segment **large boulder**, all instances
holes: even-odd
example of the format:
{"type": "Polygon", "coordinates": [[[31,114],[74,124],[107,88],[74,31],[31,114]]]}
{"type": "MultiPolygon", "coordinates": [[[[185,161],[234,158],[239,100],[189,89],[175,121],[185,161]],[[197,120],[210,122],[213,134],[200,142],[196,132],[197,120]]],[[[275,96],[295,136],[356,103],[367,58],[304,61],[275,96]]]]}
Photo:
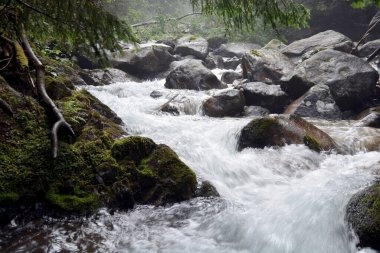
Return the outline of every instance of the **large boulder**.
{"type": "Polygon", "coordinates": [[[270,85],[260,82],[251,82],[242,84],[239,88],[242,89],[246,100],[246,104],[250,106],[260,106],[266,108],[273,113],[282,113],[290,102],[290,100],[288,96],[285,92],[281,90],[280,85],[270,85]]]}
{"type": "Polygon", "coordinates": [[[253,120],[242,129],[238,142],[238,150],[242,150],[248,148],[279,147],[290,144],[304,144],[314,151],[325,151],[337,148],[336,145],[331,137],[316,127],[301,118],[291,115],[289,116],[283,115],[277,116],[270,116],[262,118],[258,118],[253,120]]]}
{"type": "Polygon", "coordinates": [[[352,41],[349,38],[342,34],[331,30],[327,30],[329,31],[322,32],[305,39],[299,40],[292,43],[281,50],[281,52],[290,58],[294,61],[297,61],[306,53],[313,50],[330,49],[334,49],[340,51],[349,53],[352,49],[354,45],[352,41]]]}
{"type": "Polygon", "coordinates": [[[331,120],[338,120],[342,119],[342,114],[339,108],[336,104],[331,94],[328,86],[321,84],[313,87],[305,94],[301,97],[288,106],[284,113],[287,114],[293,114],[302,117],[307,117],[324,119],[331,120]]]}
{"type": "Polygon", "coordinates": [[[362,46],[359,48],[358,55],[360,57],[367,57],[371,55],[374,51],[380,47],[380,39],[372,41],[370,41],[366,43],[362,46]]]}
{"type": "Polygon", "coordinates": [[[280,50],[286,47],[287,45],[280,41],[281,40],[276,39],[272,39],[271,41],[266,44],[263,48],[263,49],[276,50],[280,50]]]}
{"type": "Polygon", "coordinates": [[[199,61],[192,60],[185,63],[181,64],[172,71],[169,74],[166,78],[165,87],[171,89],[183,89],[200,90],[219,89],[224,87],[223,85],[217,77],[199,61]]]}
{"type": "Polygon", "coordinates": [[[262,49],[258,50],[252,50],[248,53],[243,56],[242,61],[243,77],[253,82],[261,82],[278,84],[279,80],[285,75],[289,74],[294,68],[294,64],[284,55],[280,52],[276,50],[266,49],[262,49]]]}
{"type": "Polygon", "coordinates": [[[175,53],[180,55],[183,56],[191,55],[196,57],[197,58],[201,59],[205,59],[208,54],[208,44],[207,40],[201,37],[196,36],[192,35],[188,35],[178,39],[177,44],[175,49],[175,53]]]}
{"type": "Polygon", "coordinates": [[[213,117],[223,117],[228,116],[232,117],[240,114],[244,111],[245,101],[244,95],[241,91],[233,89],[223,90],[218,92],[210,98],[203,102],[203,107],[205,115],[213,117]]]}
{"type": "Polygon", "coordinates": [[[133,80],[137,80],[137,78],[133,77],[132,77],[125,72],[121,70],[112,68],[107,68],[105,69],[99,69],[83,71],[79,72],[79,74],[84,81],[85,81],[87,85],[99,86],[108,85],[112,83],[119,82],[125,82],[133,80]]]}
{"type": "Polygon", "coordinates": [[[160,73],[166,71],[169,67],[170,63],[175,60],[174,56],[171,53],[173,49],[169,46],[162,44],[155,44],[151,45],[147,45],[143,47],[133,50],[126,51],[122,54],[115,55],[110,60],[114,68],[116,68],[140,78],[151,78],[160,73]]]}
{"type": "Polygon", "coordinates": [[[355,110],[360,109],[361,104],[373,95],[375,87],[379,77],[378,73],[364,60],[352,55],[334,50],[324,50],[314,55],[309,59],[303,62],[297,66],[292,74],[282,78],[281,83],[281,88],[291,97],[295,99],[301,96],[313,86],[321,84],[329,87],[331,94],[339,107],[342,111],[349,110],[355,110]]]}
{"type": "Polygon", "coordinates": [[[357,235],[359,240],[359,247],[370,247],[376,250],[380,251],[380,183],[378,182],[373,185],[363,190],[352,197],[347,206],[346,213],[346,219],[357,235]]]}
{"type": "Polygon", "coordinates": [[[236,57],[240,58],[246,53],[254,49],[258,49],[262,47],[261,46],[256,44],[250,43],[228,43],[222,45],[217,49],[212,52],[216,55],[219,55],[223,57],[231,58],[236,56],[236,57]]]}

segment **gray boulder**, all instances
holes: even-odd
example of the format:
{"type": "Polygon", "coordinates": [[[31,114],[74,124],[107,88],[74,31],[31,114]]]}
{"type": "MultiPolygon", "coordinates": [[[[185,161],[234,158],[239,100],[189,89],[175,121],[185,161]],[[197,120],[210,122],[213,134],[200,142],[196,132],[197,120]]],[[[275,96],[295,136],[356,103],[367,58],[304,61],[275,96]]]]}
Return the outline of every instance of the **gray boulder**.
{"type": "Polygon", "coordinates": [[[366,43],[361,47],[359,48],[358,55],[360,57],[367,57],[371,55],[374,51],[380,47],[380,39],[372,41],[370,41],[366,43]]]}
{"type": "Polygon", "coordinates": [[[139,49],[135,49],[138,51],[130,50],[123,53],[124,54],[119,54],[110,59],[111,63],[113,67],[124,71],[138,77],[143,79],[155,77],[158,74],[165,71],[169,68],[170,63],[175,60],[174,56],[171,54],[172,48],[169,46],[162,44],[158,44],[154,45],[149,45],[139,49]]]}
{"type": "Polygon", "coordinates": [[[175,53],[180,55],[183,56],[191,55],[196,57],[197,58],[201,59],[205,59],[208,54],[208,43],[206,39],[192,35],[187,35],[177,40],[177,44],[175,49],[175,53]]]}
{"type": "Polygon", "coordinates": [[[376,182],[375,184],[367,188],[353,196],[349,202],[347,206],[346,213],[346,219],[357,235],[359,239],[359,247],[370,247],[378,251],[380,250],[380,183],[376,182]]]}
{"type": "Polygon", "coordinates": [[[166,79],[165,87],[171,89],[182,89],[199,90],[220,89],[224,87],[224,86],[216,76],[199,61],[191,60],[178,65],[174,70],[170,72],[166,79]]]}
{"type": "Polygon", "coordinates": [[[87,85],[99,86],[108,85],[112,83],[118,82],[137,81],[137,78],[133,77],[132,77],[123,71],[118,69],[110,68],[105,68],[107,69],[84,70],[80,72],[79,73],[80,77],[85,81],[87,85]]]}
{"type": "Polygon", "coordinates": [[[276,50],[261,49],[259,50],[252,50],[248,53],[243,56],[242,61],[243,77],[253,82],[259,82],[272,83],[277,84],[282,77],[292,72],[295,65],[283,54],[276,50]]]}
{"type": "Polygon", "coordinates": [[[241,58],[235,57],[231,58],[229,58],[223,59],[223,68],[225,69],[229,69],[234,70],[239,66],[237,65],[241,64],[241,58]]]}
{"type": "Polygon", "coordinates": [[[244,78],[243,77],[242,74],[234,71],[226,71],[228,72],[224,72],[221,77],[221,81],[226,83],[228,84],[232,84],[235,80],[240,79],[244,78]]]}
{"type": "Polygon", "coordinates": [[[203,102],[203,107],[205,115],[213,117],[223,117],[228,116],[232,117],[240,114],[244,111],[245,101],[244,95],[241,91],[233,89],[223,90],[218,92],[210,98],[203,102]]]}
{"type": "Polygon", "coordinates": [[[309,59],[303,62],[297,66],[292,74],[282,78],[281,83],[281,87],[288,95],[294,99],[298,98],[308,91],[313,86],[323,84],[328,86],[333,97],[339,107],[342,111],[349,110],[355,110],[360,107],[362,103],[373,95],[375,87],[379,77],[378,73],[365,61],[355,56],[334,50],[328,49],[320,52],[314,55],[309,59]]]}
{"type": "Polygon", "coordinates": [[[331,120],[338,120],[342,119],[342,114],[339,108],[336,104],[331,94],[328,86],[321,84],[313,87],[305,94],[300,98],[295,101],[287,107],[284,114],[293,114],[302,117],[307,117],[324,119],[331,120]]]}
{"type": "Polygon", "coordinates": [[[246,100],[246,104],[249,105],[259,106],[263,107],[267,109],[273,113],[282,113],[290,102],[290,100],[287,94],[281,90],[280,85],[270,85],[260,82],[248,82],[250,83],[245,83],[239,86],[243,91],[246,100]]]}
{"type": "Polygon", "coordinates": [[[264,49],[275,50],[279,50],[284,49],[287,45],[280,41],[281,40],[276,39],[272,39],[271,41],[266,44],[263,48],[264,49]]]}
{"type": "Polygon", "coordinates": [[[242,129],[238,142],[238,151],[242,150],[246,148],[282,147],[282,146],[290,144],[304,144],[313,150],[318,151],[336,149],[336,145],[332,138],[318,128],[299,117],[292,115],[288,116],[284,115],[280,115],[276,116],[269,116],[262,118],[258,118],[253,120],[242,129]]]}
{"type": "Polygon", "coordinates": [[[209,47],[209,51],[214,50],[218,48],[223,44],[227,43],[227,39],[224,37],[210,37],[212,38],[208,38],[207,40],[209,47]]]}
{"type": "Polygon", "coordinates": [[[221,45],[218,49],[217,49],[212,52],[216,55],[219,55],[223,57],[231,58],[237,56],[235,57],[241,58],[245,53],[249,52],[254,49],[258,49],[262,47],[261,46],[256,44],[250,43],[229,43],[221,45]]]}
{"type": "Polygon", "coordinates": [[[258,106],[245,106],[244,109],[244,116],[266,116],[270,114],[270,111],[268,109],[258,106]]]}
{"type": "Polygon", "coordinates": [[[299,40],[292,43],[281,50],[281,52],[290,58],[294,61],[298,61],[302,56],[309,51],[314,50],[329,49],[333,49],[344,52],[350,52],[353,47],[353,42],[349,38],[342,34],[331,30],[327,30],[329,31],[322,32],[305,39],[299,40]]]}

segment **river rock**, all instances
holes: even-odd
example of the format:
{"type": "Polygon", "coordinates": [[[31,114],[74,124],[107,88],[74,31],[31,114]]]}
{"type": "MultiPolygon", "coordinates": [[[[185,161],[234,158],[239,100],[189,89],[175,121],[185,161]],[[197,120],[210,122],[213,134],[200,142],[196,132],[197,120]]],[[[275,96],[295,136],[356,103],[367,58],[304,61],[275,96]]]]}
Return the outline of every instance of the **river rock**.
{"type": "Polygon", "coordinates": [[[181,64],[172,71],[169,74],[166,79],[165,87],[171,89],[182,89],[199,90],[220,89],[224,87],[223,85],[217,77],[199,61],[191,60],[186,63],[181,64]]]}
{"type": "Polygon", "coordinates": [[[210,98],[203,102],[203,107],[205,115],[213,117],[222,117],[229,116],[231,117],[236,116],[242,113],[244,109],[245,103],[245,99],[243,94],[240,90],[230,89],[228,90],[223,90],[218,92],[210,98]]]}
{"type": "Polygon", "coordinates": [[[201,37],[196,36],[192,35],[187,35],[177,40],[177,44],[175,49],[175,53],[180,55],[183,56],[191,55],[197,58],[201,59],[205,59],[208,54],[208,44],[207,40],[201,37]]]}
{"type": "Polygon", "coordinates": [[[358,55],[360,57],[369,57],[374,51],[380,47],[380,39],[377,39],[379,40],[370,41],[366,43],[362,46],[359,48],[358,55]]]}
{"type": "Polygon", "coordinates": [[[375,184],[363,190],[352,197],[347,206],[346,213],[346,219],[357,235],[359,240],[359,247],[370,247],[376,250],[380,250],[380,183],[376,182],[375,184]]]}
{"type": "Polygon", "coordinates": [[[333,120],[338,120],[342,119],[342,114],[339,108],[336,104],[331,94],[328,86],[321,84],[313,87],[305,94],[301,97],[288,106],[286,110],[285,109],[285,114],[293,114],[302,117],[309,117],[322,119],[333,120]]]}
{"type": "Polygon", "coordinates": [[[272,39],[271,41],[266,44],[263,48],[263,49],[274,50],[280,50],[286,47],[287,45],[280,41],[281,40],[276,39],[272,39]]]}
{"type": "Polygon", "coordinates": [[[125,72],[121,70],[112,68],[107,68],[105,69],[99,69],[84,71],[79,72],[80,77],[85,81],[87,85],[99,86],[108,85],[112,83],[119,82],[125,82],[133,80],[136,82],[137,78],[132,77],[125,72]]]}
{"type": "Polygon", "coordinates": [[[145,79],[154,77],[158,74],[165,71],[169,68],[170,63],[175,60],[174,56],[170,53],[172,49],[171,47],[163,44],[154,44],[152,45],[147,45],[138,49],[131,50],[127,51],[122,54],[117,55],[110,59],[111,62],[115,69],[116,68],[122,70],[137,77],[145,79]]]}
{"type": "Polygon", "coordinates": [[[308,91],[313,85],[323,84],[328,86],[333,97],[339,107],[342,111],[349,110],[357,110],[361,105],[364,102],[372,96],[379,77],[377,71],[370,66],[366,61],[355,56],[334,50],[328,49],[320,52],[314,55],[309,59],[299,64],[291,74],[282,78],[281,83],[281,87],[288,95],[294,99],[298,98],[308,91]]]}
{"type": "Polygon", "coordinates": [[[158,98],[163,96],[163,93],[161,91],[155,90],[150,93],[150,97],[154,98],[158,98]]]}
{"type": "Polygon", "coordinates": [[[314,151],[325,151],[337,148],[336,145],[331,137],[316,127],[299,117],[292,115],[288,116],[284,115],[279,115],[277,116],[269,116],[252,120],[251,122],[242,129],[238,142],[238,151],[249,148],[279,147],[290,144],[304,144],[314,151]]]}
{"type": "Polygon", "coordinates": [[[223,59],[223,68],[226,69],[230,69],[235,70],[240,63],[241,65],[241,59],[237,57],[232,57],[234,58],[227,58],[223,59]]]}
{"type": "Polygon", "coordinates": [[[260,106],[245,106],[244,109],[244,116],[266,116],[270,114],[270,111],[267,109],[260,106]]]}
{"type": "Polygon", "coordinates": [[[285,75],[289,74],[294,68],[294,64],[284,55],[280,52],[275,50],[263,49],[258,50],[252,50],[248,53],[243,56],[242,61],[243,77],[253,82],[261,82],[278,84],[279,80],[285,75]]]}
{"type": "Polygon", "coordinates": [[[249,52],[254,49],[258,49],[262,47],[261,46],[257,44],[249,43],[228,43],[222,45],[217,49],[212,52],[216,55],[220,55],[220,56],[229,58],[236,57],[241,58],[245,53],[249,52]]]}
{"type": "Polygon", "coordinates": [[[280,85],[270,85],[260,82],[248,82],[250,83],[245,83],[239,86],[243,91],[246,101],[246,105],[251,105],[260,106],[266,108],[273,113],[282,113],[290,102],[290,100],[287,94],[281,90],[280,85]]]}
{"type": "Polygon", "coordinates": [[[299,40],[292,43],[281,50],[282,53],[290,58],[294,61],[298,61],[302,56],[309,51],[313,50],[332,49],[348,53],[353,49],[353,42],[349,38],[342,34],[331,30],[327,30],[329,31],[322,32],[305,39],[299,40]]]}
{"type": "Polygon", "coordinates": [[[227,38],[223,37],[210,37],[212,38],[208,38],[207,40],[209,47],[209,51],[212,51],[218,48],[223,44],[227,43],[227,38]]]}
{"type": "Polygon", "coordinates": [[[376,106],[378,107],[374,107],[367,109],[356,116],[355,119],[359,121],[356,125],[357,126],[365,126],[369,127],[380,128],[380,106],[376,106]]]}
{"type": "Polygon", "coordinates": [[[221,81],[226,83],[228,84],[232,84],[235,80],[240,79],[242,79],[242,74],[234,71],[227,71],[223,73],[221,77],[221,81]]]}

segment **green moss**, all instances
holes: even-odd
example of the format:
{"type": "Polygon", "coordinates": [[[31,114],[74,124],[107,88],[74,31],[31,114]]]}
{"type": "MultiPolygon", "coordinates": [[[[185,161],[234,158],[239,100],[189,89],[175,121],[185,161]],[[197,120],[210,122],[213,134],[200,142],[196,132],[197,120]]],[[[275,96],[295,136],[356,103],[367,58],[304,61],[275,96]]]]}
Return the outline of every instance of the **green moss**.
{"type": "Polygon", "coordinates": [[[49,191],[46,196],[46,198],[50,204],[51,204],[65,211],[71,212],[90,213],[97,209],[100,205],[100,201],[98,197],[94,194],[88,194],[83,196],[69,195],[58,194],[53,192],[54,191],[49,191]]]}
{"type": "Polygon", "coordinates": [[[0,206],[7,206],[16,204],[19,201],[20,195],[14,192],[9,192],[7,193],[0,193],[0,206]]]}
{"type": "Polygon", "coordinates": [[[16,54],[16,59],[17,63],[21,70],[22,69],[28,69],[29,64],[28,59],[25,54],[23,49],[19,43],[15,41],[14,46],[16,54]]]}
{"type": "Polygon", "coordinates": [[[258,50],[254,49],[253,48],[250,52],[250,54],[258,57],[261,57],[261,55],[258,50]]]}
{"type": "Polygon", "coordinates": [[[126,159],[134,160],[136,164],[139,164],[141,160],[151,154],[156,145],[151,139],[145,137],[135,136],[130,136],[121,139],[115,142],[111,149],[112,156],[119,161],[126,159]]]}
{"type": "Polygon", "coordinates": [[[368,211],[368,213],[372,216],[371,220],[373,225],[377,227],[380,226],[380,183],[376,183],[368,188],[367,193],[360,201],[361,201],[362,205],[366,207],[368,211]]]}
{"type": "Polygon", "coordinates": [[[262,118],[251,121],[248,125],[247,128],[254,130],[256,136],[261,137],[265,137],[268,133],[269,132],[268,129],[277,123],[276,119],[267,117],[266,118],[262,118]]]}
{"type": "Polygon", "coordinates": [[[189,41],[194,41],[198,39],[198,37],[194,35],[192,35],[189,37],[189,41]]]}
{"type": "Polygon", "coordinates": [[[303,139],[304,144],[310,148],[310,149],[315,151],[317,152],[321,152],[322,150],[322,148],[320,144],[317,140],[312,137],[308,135],[305,135],[303,139]]]}

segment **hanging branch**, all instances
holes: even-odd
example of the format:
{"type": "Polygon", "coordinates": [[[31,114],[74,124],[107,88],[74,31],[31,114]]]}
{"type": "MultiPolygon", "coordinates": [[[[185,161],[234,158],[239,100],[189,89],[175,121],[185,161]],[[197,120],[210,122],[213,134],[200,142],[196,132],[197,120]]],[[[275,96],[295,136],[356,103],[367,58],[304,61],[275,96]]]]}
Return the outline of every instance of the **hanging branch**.
{"type": "Polygon", "coordinates": [[[367,30],[357,44],[354,49],[351,50],[350,54],[357,51],[359,46],[363,43],[370,34],[371,32],[377,25],[380,21],[380,11],[378,12],[377,12],[370,22],[370,23],[367,30]]]}
{"type": "Polygon", "coordinates": [[[38,94],[40,95],[46,107],[52,111],[55,117],[55,123],[53,126],[51,135],[52,149],[52,154],[53,158],[57,158],[58,144],[58,130],[61,128],[66,129],[71,136],[75,138],[75,134],[70,125],[66,121],[60,111],[52,100],[48,95],[46,91],[44,82],[45,70],[43,65],[39,59],[35,56],[33,49],[32,49],[26,36],[24,30],[22,30],[21,37],[21,41],[26,54],[33,64],[36,71],[36,85],[38,94]]]}
{"type": "MultiPolygon", "coordinates": [[[[185,18],[189,16],[196,15],[202,15],[202,12],[192,12],[194,13],[189,13],[179,17],[173,18],[169,18],[163,21],[166,21],[164,22],[175,21],[180,21],[180,20],[185,18]]],[[[155,24],[158,24],[162,21],[155,20],[153,21],[149,21],[138,23],[131,25],[131,27],[136,27],[147,26],[155,24]]]]}

